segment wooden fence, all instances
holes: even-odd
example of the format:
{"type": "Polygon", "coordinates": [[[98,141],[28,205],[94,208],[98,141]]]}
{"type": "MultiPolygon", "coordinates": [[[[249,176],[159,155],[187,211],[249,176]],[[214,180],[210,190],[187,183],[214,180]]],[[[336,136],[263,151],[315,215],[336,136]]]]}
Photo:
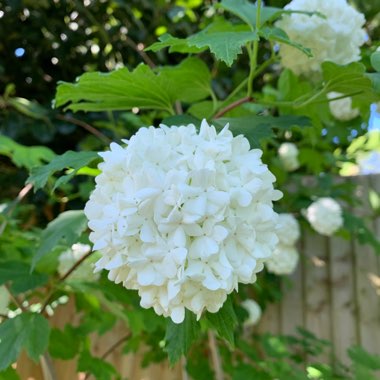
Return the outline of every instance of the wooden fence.
{"type": "MultiPolygon", "coordinates": [[[[326,238],[316,234],[305,234],[301,240],[299,247],[301,258],[297,271],[281,285],[284,297],[281,303],[270,305],[266,310],[260,323],[257,327],[257,331],[293,335],[298,325],[312,332],[319,338],[332,341],[332,355],[309,359],[317,359],[327,363],[338,360],[344,363],[348,362],[346,351],[349,346],[359,344],[371,353],[380,355],[380,259],[368,245],[361,245],[355,241],[350,241],[335,237],[326,238]]],[[[181,365],[170,370],[166,363],[142,369],[140,365],[141,356],[123,355],[118,348],[107,358],[124,377],[130,380],[183,380],[181,365]]],[[[380,176],[368,176],[351,179],[357,184],[356,195],[364,199],[368,199],[369,189],[380,194],[380,176]]],[[[24,357],[18,362],[17,369],[23,380],[51,380],[43,377],[43,368],[32,363],[24,357]]],[[[58,380],[84,380],[84,375],[76,374],[76,362],[55,360],[54,364],[57,371],[58,380]]],[[[105,349],[109,347],[126,332],[120,327],[102,337],[94,340],[93,353],[98,356],[102,356],[105,349]]],[[[72,323],[77,317],[71,304],[61,309],[54,317],[54,324],[61,328],[68,322],[72,323]]],[[[369,206],[354,211],[360,216],[365,217],[369,212],[369,206]]],[[[373,228],[380,239],[380,219],[373,222],[373,228]]]]}

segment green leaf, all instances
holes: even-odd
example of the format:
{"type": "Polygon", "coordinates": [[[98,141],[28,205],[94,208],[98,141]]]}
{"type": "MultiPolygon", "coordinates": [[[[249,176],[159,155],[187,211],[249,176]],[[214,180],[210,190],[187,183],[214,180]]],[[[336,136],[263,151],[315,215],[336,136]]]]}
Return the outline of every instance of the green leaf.
{"type": "Polygon", "coordinates": [[[64,241],[68,247],[77,242],[82,233],[87,227],[87,220],[82,210],[71,210],[59,214],[57,218],[50,222],[47,227],[42,233],[41,238],[41,244],[33,258],[32,266],[33,268],[40,259],[53,250],[53,248],[62,241],[64,241]]]}
{"type": "Polygon", "coordinates": [[[24,98],[16,97],[7,99],[7,102],[19,112],[23,114],[28,117],[38,120],[42,120],[49,123],[48,115],[48,111],[37,103],[24,98]]]}
{"type": "MultiPolygon", "coordinates": [[[[248,25],[255,30],[256,27],[256,22],[257,6],[247,0],[223,0],[218,6],[218,7],[226,10],[236,15],[248,25]]],[[[311,16],[316,14],[321,17],[325,17],[318,12],[298,11],[289,10],[273,7],[261,7],[260,14],[260,25],[273,21],[278,18],[283,14],[299,13],[304,14],[311,16]]]]}
{"type": "Polygon", "coordinates": [[[202,48],[198,48],[195,46],[191,46],[188,44],[186,39],[177,38],[167,33],[158,38],[160,42],[157,42],[145,49],[146,51],[150,50],[156,52],[164,48],[169,47],[169,52],[172,53],[176,52],[181,53],[199,53],[207,49],[206,47],[202,48]]]}
{"type": "Polygon", "coordinates": [[[194,57],[190,57],[177,66],[167,66],[153,70],[147,66],[142,64],[137,67],[134,71],[130,72],[126,67],[109,73],[87,73],[81,76],[75,84],[65,83],[59,84],[56,97],[57,106],[67,105],[69,109],[76,111],[80,110],[87,111],[126,110],[136,107],[143,109],[154,109],[167,111],[172,114],[172,107],[176,100],[187,102],[199,101],[209,96],[211,75],[205,63],[194,57]]]}
{"type": "Polygon", "coordinates": [[[195,315],[186,309],[185,320],[180,324],[176,324],[169,318],[167,322],[165,338],[166,344],[164,349],[168,354],[170,364],[173,365],[180,359],[182,355],[186,355],[191,346],[192,342],[198,337],[200,330],[200,326],[196,319],[195,315]]]}
{"type": "Polygon", "coordinates": [[[50,329],[48,321],[44,317],[39,314],[33,313],[23,313],[0,324],[0,371],[5,369],[15,362],[22,349],[25,349],[29,357],[35,361],[46,351],[48,345],[50,329]]]}
{"type": "Polygon", "coordinates": [[[27,180],[27,183],[33,183],[35,191],[44,187],[50,177],[56,172],[68,168],[74,169],[70,173],[62,177],[56,182],[53,190],[60,185],[69,181],[76,173],[79,169],[87,165],[98,157],[97,152],[80,152],[68,151],[63,154],[52,159],[49,164],[39,167],[33,168],[30,175],[27,180]]]}
{"type": "Polygon", "coordinates": [[[117,372],[112,365],[103,360],[99,358],[94,357],[87,351],[81,352],[78,362],[78,371],[91,373],[96,379],[109,380],[113,379],[117,372]]]}
{"type": "Polygon", "coordinates": [[[372,53],[370,59],[372,67],[378,72],[380,72],[380,51],[374,51],[376,52],[372,53]]]}
{"type": "Polygon", "coordinates": [[[43,285],[48,281],[47,275],[38,273],[37,272],[31,273],[31,268],[28,264],[17,261],[2,261],[0,264],[0,285],[1,285],[9,281],[11,282],[11,291],[16,294],[28,291],[43,285]]]}
{"type": "Polygon", "coordinates": [[[0,374],[0,380],[20,380],[20,378],[16,371],[16,370],[11,367],[10,367],[5,370],[6,371],[1,371],[0,374]]]}
{"type": "Polygon", "coordinates": [[[246,45],[247,43],[258,39],[257,33],[248,30],[244,25],[234,25],[224,20],[219,20],[212,23],[203,30],[198,33],[187,38],[187,41],[190,46],[195,46],[199,48],[209,48],[218,60],[225,62],[227,66],[231,66],[239,54],[242,53],[242,47],[246,45]]]}
{"type": "Polygon", "coordinates": [[[292,46],[296,48],[305,54],[309,57],[313,56],[311,49],[308,48],[296,42],[291,40],[288,36],[285,31],[279,28],[266,26],[260,29],[259,34],[262,37],[268,40],[278,42],[292,46]]]}
{"type": "Polygon", "coordinates": [[[307,117],[301,116],[286,115],[277,117],[269,116],[258,116],[254,115],[250,116],[235,118],[221,118],[214,121],[216,127],[223,128],[228,122],[230,131],[235,135],[243,134],[248,140],[250,142],[251,148],[256,148],[260,147],[260,142],[263,140],[268,139],[274,136],[273,129],[289,129],[294,126],[305,127],[310,125],[310,121],[307,117]]]}
{"type": "Polygon", "coordinates": [[[211,323],[212,327],[216,330],[219,336],[225,339],[234,347],[234,330],[238,323],[238,322],[233,306],[232,302],[231,297],[228,297],[220,310],[216,313],[207,313],[206,316],[207,320],[211,323]]]}
{"type": "Polygon", "coordinates": [[[355,94],[356,96],[360,96],[370,102],[370,98],[374,97],[371,80],[365,75],[365,67],[363,64],[355,62],[345,66],[338,65],[331,62],[325,62],[322,64],[323,78],[327,85],[326,92],[335,91],[344,94],[355,94]]]}
{"type": "Polygon", "coordinates": [[[78,334],[75,330],[71,325],[66,325],[63,331],[54,327],[51,331],[49,343],[49,352],[52,357],[60,359],[67,360],[74,358],[77,353],[79,348],[78,339],[78,334]]]}
{"type": "Polygon", "coordinates": [[[0,155],[4,155],[10,158],[14,164],[18,167],[24,167],[29,170],[53,159],[55,156],[54,152],[48,148],[43,146],[36,146],[28,147],[17,143],[8,137],[0,135],[0,155]]]}
{"type": "Polygon", "coordinates": [[[364,350],[361,346],[355,346],[348,349],[348,354],[351,359],[356,363],[359,364],[364,367],[373,370],[380,370],[380,356],[371,354],[364,350]]]}

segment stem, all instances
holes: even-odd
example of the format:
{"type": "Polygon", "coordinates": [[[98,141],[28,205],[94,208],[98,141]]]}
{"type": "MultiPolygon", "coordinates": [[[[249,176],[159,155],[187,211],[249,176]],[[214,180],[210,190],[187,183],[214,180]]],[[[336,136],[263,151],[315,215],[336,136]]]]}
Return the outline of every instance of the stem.
{"type": "Polygon", "coordinates": [[[50,356],[46,351],[41,358],[40,360],[43,374],[44,380],[58,380],[54,366],[52,360],[50,356]]]}
{"type": "MultiPolygon", "coordinates": [[[[74,272],[83,262],[85,260],[94,252],[91,251],[86,254],[73,265],[63,276],[59,278],[57,283],[61,283],[62,282],[74,272]]],[[[52,289],[48,294],[46,299],[43,303],[40,313],[43,314],[50,301],[54,293],[54,289],[52,289]]]]}
{"type": "Polygon", "coordinates": [[[26,309],[22,304],[22,301],[18,299],[15,295],[13,295],[9,288],[8,284],[6,282],[4,285],[9,294],[11,299],[16,305],[16,306],[24,312],[27,311],[27,307],[26,309]]]}
{"type": "Polygon", "coordinates": [[[92,134],[97,137],[103,142],[108,145],[112,140],[105,135],[89,124],[81,120],[71,117],[63,115],[56,115],[56,118],[60,120],[65,121],[83,128],[92,134]]]}
{"type": "Polygon", "coordinates": [[[182,374],[181,380],[189,380],[189,377],[186,369],[187,361],[187,360],[185,356],[182,356],[181,359],[181,376],[182,374]]]}
{"type": "Polygon", "coordinates": [[[213,368],[215,372],[215,380],[224,380],[224,375],[222,367],[220,355],[218,350],[217,343],[215,337],[214,332],[210,331],[208,333],[208,340],[211,356],[213,368]]]}
{"type": "Polygon", "coordinates": [[[256,21],[255,30],[257,34],[257,39],[253,43],[253,48],[251,43],[248,47],[248,52],[250,60],[250,71],[248,79],[247,97],[251,97],[253,90],[253,80],[256,74],[257,64],[258,52],[259,42],[260,38],[258,34],[260,27],[261,10],[261,6],[262,0],[257,0],[256,11],[256,21]]]}
{"type": "Polygon", "coordinates": [[[156,67],[155,63],[152,60],[147,54],[144,50],[139,49],[138,45],[128,36],[127,37],[126,44],[134,49],[140,56],[147,65],[152,69],[156,67]]]}
{"type": "Polygon", "coordinates": [[[219,111],[219,112],[215,114],[213,118],[215,119],[219,118],[229,111],[245,103],[249,102],[253,100],[253,98],[246,96],[246,97],[239,99],[236,101],[230,104],[224,108],[219,111]]]}

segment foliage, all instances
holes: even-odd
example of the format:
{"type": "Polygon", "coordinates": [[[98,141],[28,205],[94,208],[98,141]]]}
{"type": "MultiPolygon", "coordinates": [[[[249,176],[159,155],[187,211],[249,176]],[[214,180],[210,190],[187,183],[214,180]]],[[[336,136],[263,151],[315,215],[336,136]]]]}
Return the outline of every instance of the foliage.
{"type": "MultiPolygon", "coordinates": [[[[129,138],[140,126],[194,123],[197,127],[204,117],[220,130],[227,124],[234,135],[245,134],[252,148],[263,149],[263,158],[277,178],[277,186],[285,193],[277,211],[294,213],[308,229],[302,212],[316,197],[331,196],[345,205],[344,224],[338,235],[370,245],[376,253],[380,253],[380,243],[370,227],[371,219],[357,217],[349,210],[362,205],[350,183],[334,180],[338,174],[349,170],[363,151],[378,149],[378,141],[367,134],[370,104],[380,100],[380,56],[375,42],[363,48],[361,61],[342,66],[325,61],[320,77],[304,78],[280,67],[277,43],[288,44],[308,55],[313,53],[293,40],[273,24],[284,12],[285,1],[268,1],[264,7],[246,0],[198,1],[89,1],[41,2],[0,0],[0,31],[13,30],[9,38],[0,40],[0,50],[6,58],[0,64],[1,97],[0,102],[0,179],[2,184],[0,192],[0,283],[13,295],[6,315],[0,314],[0,380],[19,378],[12,366],[23,350],[36,362],[43,356],[65,360],[78,359],[78,370],[105,380],[120,377],[104,357],[93,357],[90,337],[110,331],[120,321],[131,331],[119,343],[125,353],[136,352],[142,346],[147,347],[144,365],[168,359],[173,364],[186,354],[188,372],[193,379],[211,379],[215,370],[210,364],[209,333],[217,334],[217,349],[223,360],[223,370],[229,379],[373,379],[380,368],[380,359],[357,345],[348,349],[351,365],[347,368],[339,364],[313,362],[312,358],[332,350],[328,343],[301,329],[296,337],[247,333],[242,324],[247,317],[240,305],[242,300],[254,294],[263,307],[282,298],[278,278],[263,272],[255,285],[239,285],[239,293],[230,295],[219,313],[205,313],[199,321],[188,311],[182,324],[178,325],[140,307],[137,293],[110,282],[104,272],[98,280],[61,278],[57,272],[59,255],[77,242],[88,243],[87,223],[82,210],[94,186],[99,151],[106,150],[109,142],[129,138]],[[334,91],[351,98],[361,115],[350,121],[336,121],[329,110],[328,93],[334,91]],[[280,143],[293,141],[298,146],[300,169],[291,173],[286,170],[277,153],[280,143]],[[50,324],[50,316],[69,301],[74,303],[80,322],[59,329],[50,324]],[[50,105],[55,93],[54,108],[50,105]]],[[[357,5],[366,13],[371,42],[378,40],[380,31],[375,28],[379,15],[375,4],[357,0],[357,5]]],[[[380,200],[371,194],[372,212],[378,215],[380,200]]],[[[307,17],[325,17],[315,12],[307,17]]],[[[87,259],[80,265],[90,265],[87,259]]]]}

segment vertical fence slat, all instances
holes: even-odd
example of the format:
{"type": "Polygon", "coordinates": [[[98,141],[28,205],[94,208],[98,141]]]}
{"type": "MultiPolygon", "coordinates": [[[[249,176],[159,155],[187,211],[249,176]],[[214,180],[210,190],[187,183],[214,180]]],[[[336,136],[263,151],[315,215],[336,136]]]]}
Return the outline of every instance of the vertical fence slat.
{"type": "MultiPolygon", "coordinates": [[[[305,237],[305,261],[304,272],[305,302],[304,306],[305,320],[305,328],[315,334],[318,338],[322,339],[331,340],[331,318],[329,284],[329,267],[327,247],[327,238],[314,234],[307,234],[305,237]]],[[[319,360],[326,363],[330,363],[330,357],[326,354],[320,354],[317,358],[313,357],[307,359],[312,361],[319,360]]]]}
{"type": "MultiPolygon", "coordinates": [[[[358,306],[358,310],[360,342],[365,349],[372,353],[378,353],[380,345],[380,338],[379,317],[380,313],[379,304],[379,297],[376,293],[376,291],[371,282],[371,276],[379,276],[378,267],[378,261],[376,256],[372,249],[367,245],[362,245],[356,241],[354,243],[356,267],[356,277],[358,306]]],[[[365,205],[359,209],[355,210],[356,214],[360,217],[366,217],[370,212],[368,201],[369,177],[357,177],[357,196],[365,201],[365,205]]]]}
{"type": "Polygon", "coordinates": [[[358,340],[355,321],[356,317],[356,309],[353,273],[352,246],[351,242],[338,237],[333,237],[329,239],[330,266],[331,286],[331,309],[332,337],[335,357],[340,362],[348,365],[349,361],[346,351],[348,347],[358,343],[358,340]]]}

